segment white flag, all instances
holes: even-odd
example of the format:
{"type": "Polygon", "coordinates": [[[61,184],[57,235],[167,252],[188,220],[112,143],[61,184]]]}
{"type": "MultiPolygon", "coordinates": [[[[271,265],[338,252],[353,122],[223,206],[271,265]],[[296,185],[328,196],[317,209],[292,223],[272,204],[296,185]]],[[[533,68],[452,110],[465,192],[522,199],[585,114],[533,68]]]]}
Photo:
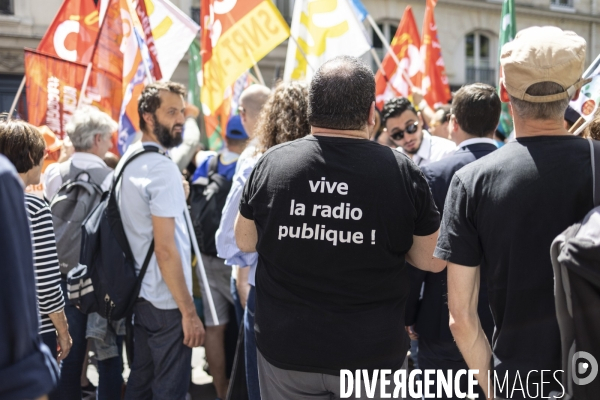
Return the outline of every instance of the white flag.
{"type": "Polygon", "coordinates": [[[188,50],[193,40],[198,37],[200,27],[190,18],[168,0],[145,0],[147,11],[149,16],[153,39],[156,45],[158,61],[162,75],[162,80],[169,80],[174,72],[179,63],[188,50]]]}
{"type": "Polygon", "coordinates": [[[357,17],[346,0],[296,0],[292,19],[291,36],[289,40],[284,75],[285,80],[310,80],[316,69],[329,60],[340,55],[346,55],[358,57],[369,51],[371,46],[367,41],[357,17]]]}

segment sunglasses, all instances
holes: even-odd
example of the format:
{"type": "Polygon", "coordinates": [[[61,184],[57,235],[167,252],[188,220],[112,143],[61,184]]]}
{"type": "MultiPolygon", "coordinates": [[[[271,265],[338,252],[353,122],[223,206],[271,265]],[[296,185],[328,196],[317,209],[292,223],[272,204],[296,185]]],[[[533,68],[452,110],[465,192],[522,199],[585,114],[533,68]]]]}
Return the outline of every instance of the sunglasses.
{"type": "Polygon", "coordinates": [[[403,139],[404,137],[405,132],[408,134],[413,134],[417,132],[419,122],[415,121],[414,123],[408,126],[407,126],[405,130],[398,130],[394,133],[390,135],[391,138],[398,141],[403,139]]]}

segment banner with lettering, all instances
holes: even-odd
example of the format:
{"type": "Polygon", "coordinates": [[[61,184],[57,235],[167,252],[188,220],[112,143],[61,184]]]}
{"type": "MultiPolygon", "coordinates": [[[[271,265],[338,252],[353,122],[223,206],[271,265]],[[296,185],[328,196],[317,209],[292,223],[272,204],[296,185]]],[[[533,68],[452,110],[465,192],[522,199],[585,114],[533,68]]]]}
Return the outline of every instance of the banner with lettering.
{"type": "Polygon", "coordinates": [[[291,34],[295,41],[289,40],[284,73],[284,80],[310,80],[316,69],[328,60],[337,56],[345,55],[358,57],[369,51],[371,47],[364,34],[356,15],[347,0],[296,0],[292,20],[291,34]]]}
{"type": "Polygon", "coordinates": [[[65,135],[65,127],[72,117],[77,108],[77,103],[87,67],[84,64],[66,61],[56,56],[46,55],[33,50],[25,49],[25,56],[26,94],[28,110],[28,122],[36,126],[46,125],[62,140],[65,135]]]}
{"type": "Polygon", "coordinates": [[[226,92],[239,77],[281,43],[289,37],[289,27],[271,0],[231,0],[225,1],[201,0],[201,14],[202,36],[201,51],[203,71],[202,101],[204,113],[215,113],[224,100],[226,92]]]}
{"type": "Polygon", "coordinates": [[[435,107],[436,105],[448,103],[451,99],[449,83],[445,70],[445,65],[442,57],[441,46],[439,42],[437,28],[434,16],[434,10],[438,0],[427,0],[422,32],[421,49],[421,55],[423,60],[424,66],[422,81],[422,89],[424,93],[424,97],[430,107],[435,107]]]}
{"type": "MultiPolygon", "coordinates": [[[[160,65],[163,80],[169,80],[193,41],[197,38],[200,28],[192,19],[168,0],[138,0],[138,3],[145,3],[151,29],[152,39],[156,48],[157,56],[157,61],[160,65]]],[[[151,51],[152,51],[148,34],[146,34],[146,40],[151,51]]]]}
{"type": "Polygon", "coordinates": [[[412,10],[411,6],[407,6],[391,44],[391,48],[400,62],[398,66],[392,56],[387,52],[382,62],[382,67],[385,72],[385,76],[379,69],[375,75],[376,85],[376,97],[377,107],[381,110],[385,102],[390,99],[398,96],[407,97],[411,94],[411,84],[418,87],[421,86],[423,64],[420,52],[420,40],[417,25],[412,10]],[[412,82],[407,82],[409,78],[412,82]]]}
{"type": "Polygon", "coordinates": [[[90,62],[99,29],[99,9],[94,0],[65,0],[47,31],[37,47],[38,51],[69,61],[82,63],[86,64],[90,62]]]}
{"type": "MultiPolygon", "coordinates": [[[[76,110],[86,71],[86,65],[67,61],[55,56],[44,54],[35,50],[25,49],[26,96],[28,107],[28,122],[36,126],[45,125],[61,139],[66,136],[65,127],[76,110]]],[[[86,97],[82,99],[82,104],[95,107],[111,116],[114,120],[118,120],[121,103],[121,83],[120,79],[104,71],[92,68],[88,81],[86,97]]]]}

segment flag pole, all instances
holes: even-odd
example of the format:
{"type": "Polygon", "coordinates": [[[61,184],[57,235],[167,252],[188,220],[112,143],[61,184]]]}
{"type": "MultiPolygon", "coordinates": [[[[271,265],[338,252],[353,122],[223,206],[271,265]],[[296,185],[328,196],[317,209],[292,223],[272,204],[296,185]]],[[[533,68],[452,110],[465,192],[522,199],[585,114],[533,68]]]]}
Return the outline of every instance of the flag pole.
{"type": "Polygon", "coordinates": [[[250,50],[246,47],[245,49],[248,55],[252,61],[254,70],[260,83],[260,84],[266,87],[265,82],[260,69],[253,55],[250,50]]]}
{"type": "Polygon", "coordinates": [[[396,92],[391,83],[384,69],[383,68],[382,63],[377,53],[373,47],[372,46],[370,51],[373,58],[378,67],[379,71],[381,71],[382,75],[386,82],[386,85],[394,92],[396,92]]]}
{"type": "Polygon", "coordinates": [[[83,98],[85,97],[84,94],[87,88],[88,83],[91,72],[92,66],[92,62],[90,62],[87,67],[83,82],[82,87],[77,105],[77,109],[79,109],[82,104],[83,98]]]}
{"type": "Polygon", "coordinates": [[[12,104],[7,118],[10,121],[12,119],[12,115],[16,108],[19,99],[21,95],[25,85],[26,81],[26,76],[24,76],[19,87],[12,104]]]}
{"type": "Polygon", "coordinates": [[[303,50],[300,46],[297,41],[293,36],[294,35],[290,34],[290,39],[292,39],[295,44],[305,60],[308,66],[314,74],[315,70],[308,60],[307,56],[303,50]]]}
{"type": "Polygon", "coordinates": [[[406,72],[404,68],[401,68],[399,60],[381,31],[373,19],[369,13],[366,18],[373,29],[385,47],[387,52],[392,58],[396,62],[397,68],[401,70],[402,75],[409,85],[412,91],[414,91],[415,87],[410,78],[406,72]]]}

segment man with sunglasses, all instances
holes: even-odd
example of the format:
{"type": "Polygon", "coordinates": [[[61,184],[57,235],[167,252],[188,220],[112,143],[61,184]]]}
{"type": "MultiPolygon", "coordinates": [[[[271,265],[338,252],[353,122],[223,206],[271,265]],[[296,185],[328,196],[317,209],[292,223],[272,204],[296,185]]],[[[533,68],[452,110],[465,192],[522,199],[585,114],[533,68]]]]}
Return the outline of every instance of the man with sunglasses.
{"type": "Polygon", "coordinates": [[[423,120],[420,112],[417,112],[409,100],[403,97],[399,97],[390,100],[385,103],[382,114],[385,128],[393,142],[398,146],[398,150],[404,153],[408,156],[419,166],[424,166],[432,162],[438,161],[446,156],[455,152],[456,146],[452,141],[439,137],[431,135],[427,130],[423,129],[423,120]]]}

